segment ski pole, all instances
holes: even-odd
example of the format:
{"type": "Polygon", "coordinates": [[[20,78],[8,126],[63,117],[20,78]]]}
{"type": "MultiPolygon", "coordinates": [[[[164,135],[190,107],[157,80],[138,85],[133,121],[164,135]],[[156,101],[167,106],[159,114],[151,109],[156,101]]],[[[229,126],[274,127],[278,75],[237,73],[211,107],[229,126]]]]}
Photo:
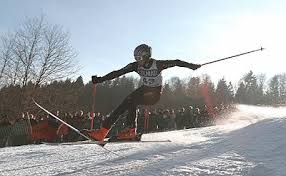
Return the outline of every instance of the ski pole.
{"type": "Polygon", "coordinates": [[[265,49],[266,48],[260,47],[262,48],[258,49],[242,53],[228,57],[212,61],[202,64],[201,65],[201,66],[210,64],[221,61],[236,57],[247,54],[254,52],[261,51],[265,49]]]}

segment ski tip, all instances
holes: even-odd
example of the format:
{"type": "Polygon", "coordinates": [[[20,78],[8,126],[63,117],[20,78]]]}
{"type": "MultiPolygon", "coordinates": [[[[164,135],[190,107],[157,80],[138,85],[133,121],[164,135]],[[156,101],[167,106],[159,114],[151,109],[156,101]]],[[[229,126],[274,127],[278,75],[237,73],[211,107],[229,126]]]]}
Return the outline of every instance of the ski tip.
{"type": "Polygon", "coordinates": [[[102,147],[103,147],[108,143],[106,142],[102,142],[97,144],[102,147]]]}

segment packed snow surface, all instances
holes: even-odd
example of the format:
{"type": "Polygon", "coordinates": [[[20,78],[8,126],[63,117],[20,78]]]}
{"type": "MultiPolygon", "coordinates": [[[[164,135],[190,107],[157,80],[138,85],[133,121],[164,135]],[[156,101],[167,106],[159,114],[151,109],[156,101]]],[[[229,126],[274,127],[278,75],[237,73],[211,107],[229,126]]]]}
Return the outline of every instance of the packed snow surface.
{"type": "Polygon", "coordinates": [[[227,120],[222,120],[215,126],[200,128],[175,131],[146,134],[142,137],[142,140],[164,140],[168,139],[173,142],[135,143],[107,144],[105,148],[115,153],[111,153],[94,144],[66,145],[31,145],[16,147],[8,147],[0,149],[0,176],[7,176],[16,175],[18,176],[31,175],[35,176],[50,175],[72,175],[76,176],[81,175],[152,175],[156,176],[161,175],[172,175],[176,176],[187,175],[217,176],[222,175],[278,176],[286,175],[286,142],[285,138],[286,132],[286,108],[259,107],[242,105],[238,105],[238,110],[228,115],[227,120]]]}

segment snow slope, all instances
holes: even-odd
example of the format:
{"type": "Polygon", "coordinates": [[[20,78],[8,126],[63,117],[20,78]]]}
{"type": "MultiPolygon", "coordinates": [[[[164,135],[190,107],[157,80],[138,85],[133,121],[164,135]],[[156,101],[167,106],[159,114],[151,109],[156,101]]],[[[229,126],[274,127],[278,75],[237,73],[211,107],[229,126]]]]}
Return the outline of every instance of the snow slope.
{"type": "Polygon", "coordinates": [[[143,140],[158,140],[169,139],[173,142],[165,143],[135,143],[107,144],[105,148],[110,149],[123,157],[119,157],[102,149],[94,144],[70,145],[60,145],[56,146],[48,145],[34,145],[15,147],[0,148],[0,175],[62,175],[153,175],[211,175],[249,175],[253,176],[286,175],[286,151],[285,147],[286,143],[285,137],[286,133],[286,108],[255,107],[251,106],[239,105],[237,111],[229,115],[228,120],[219,122],[217,126],[202,128],[149,134],[143,135],[143,140]]]}

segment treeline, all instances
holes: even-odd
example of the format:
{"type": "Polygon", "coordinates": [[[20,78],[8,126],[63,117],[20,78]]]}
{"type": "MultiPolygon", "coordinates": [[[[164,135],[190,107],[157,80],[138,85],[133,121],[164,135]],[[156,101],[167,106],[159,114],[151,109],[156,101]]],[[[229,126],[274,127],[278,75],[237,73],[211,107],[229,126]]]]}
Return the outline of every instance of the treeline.
{"type": "Polygon", "coordinates": [[[249,72],[249,73],[245,75],[239,85],[235,95],[235,101],[239,103],[250,104],[255,105],[259,104],[270,105],[285,105],[286,101],[286,74],[280,74],[276,75],[271,78],[266,82],[266,80],[265,75],[254,75],[252,71],[249,72]]]}
{"type": "MultiPolygon", "coordinates": [[[[92,111],[92,106],[95,105],[95,111],[107,114],[119,105],[127,95],[138,87],[139,83],[138,79],[131,77],[122,77],[99,84],[94,88],[91,82],[84,84],[81,76],[74,80],[68,79],[64,81],[53,81],[52,83],[43,85],[35,89],[35,84],[29,82],[24,86],[15,85],[5,86],[0,89],[0,107],[1,117],[15,118],[27,113],[37,116],[46,115],[33,104],[32,99],[33,98],[53,112],[59,111],[59,113],[74,113],[79,111],[88,112],[92,111]]],[[[265,104],[270,105],[285,104],[286,98],[286,74],[275,75],[266,83],[265,75],[256,75],[251,71],[240,79],[236,90],[231,82],[228,82],[223,78],[218,81],[216,85],[212,82],[209,76],[205,75],[201,77],[194,77],[184,80],[174,77],[165,82],[161,99],[154,107],[163,109],[172,108],[179,108],[187,106],[200,107],[207,105],[210,109],[221,104],[226,104],[239,103],[256,105],[257,104],[265,104]]]]}
{"type": "MultiPolygon", "coordinates": [[[[29,18],[21,24],[14,30],[4,33],[0,37],[0,117],[18,118],[22,113],[35,115],[43,113],[32,103],[32,97],[40,103],[54,112],[59,110],[62,113],[73,113],[81,110],[85,112],[91,111],[94,103],[93,96],[93,91],[95,94],[95,110],[105,114],[111,111],[132,91],[140,84],[139,80],[131,77],[123,77],[102,83],[97,85],[96,90],[93,90],[93,86],[91,82],[84,84],[81,76],[74,80],[69,79],[62,81],[62,80],[75,74],[78,69],[76,58],[76,52],[70,43],[70,34],[64,30],[62,26],[52,24],[46,21],[42,15],[41,17],[29,18]]],[[[279,104],[285,104],[286,98],[286,78],[285,74],[276,75],[267,82],[264,75],[255,75],[251,71],[243,76],[239,82],[234,84],[227,81],[223,78],[215,84],[211,80],[209,76],[205,75],[201,77],[192,77],[182,81],[179,77],[174,77],[164,83],[162,98],[155,108],[180,108],[183,106],[192,106],[197,107],[207,105],[210,109],[219,104],[241,103],[250,104],[266,104],[270,105],[279,104]],[[234,89],[234,85],[238,85],[234,89]]]]}

